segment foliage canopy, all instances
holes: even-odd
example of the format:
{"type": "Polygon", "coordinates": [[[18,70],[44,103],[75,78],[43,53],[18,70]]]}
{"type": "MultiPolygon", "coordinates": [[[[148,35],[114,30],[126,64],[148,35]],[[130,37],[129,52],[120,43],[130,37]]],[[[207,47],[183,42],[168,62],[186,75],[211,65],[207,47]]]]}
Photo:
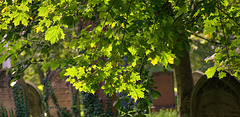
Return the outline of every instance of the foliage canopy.
{"type": "Polygon", "coordinates": [[[13,73],[21,74],[29,65],[40,62],[44,63],[42,68],[54,70],[61,66],[62,70],[61,76],[69,76],[68,81],[81,91],[94,93],[99,87],[99,83],[105,81],[105,85],[101,87],[105,92],[111,95],[116,91],[119,92],[125,91],[134,99],[144,98],[144,92],[148,91],[142,85],[141,74],[141,70],[146,62],[150,61],[153,65],[161,63],[165,69],[179,63],[179,59],[174,54],[183,55],[182,50],[190,50],[191,36],[203,39],[215,45],[215,54],[208,58],[216,64],[205,72],[209,78],[213,76],[216,71],[220,71],[219,75],[222,79],[226,74],[221,70],[226,70],[240,79],[240,57],[239,53],[240,41],[240,20],[240,5],[238,0],[157,0],[52,0],[0,0],[0,36],[1,40],[0,47],[0,63],[11,57],[13,67],[9,70],[13,73]],[[51,53],[56,52],[65,52],[65,55],[55,55],[50,60],[51,53]],[[24,55],[24,60],[21,61],[17,60],[20,55],[24,55]],[[71,50],[75,50],[73,54],[69,54],[71,50]],[[9,43],[8,47],[3,46],[9,43]]]}

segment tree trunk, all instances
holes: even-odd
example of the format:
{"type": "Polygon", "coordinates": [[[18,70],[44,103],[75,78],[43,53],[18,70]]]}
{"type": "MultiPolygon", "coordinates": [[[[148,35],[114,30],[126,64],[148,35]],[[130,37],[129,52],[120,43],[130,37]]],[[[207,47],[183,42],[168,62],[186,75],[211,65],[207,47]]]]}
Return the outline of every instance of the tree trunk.
{"type": "Polygon", "coordinates": [[[179,59],[180,59],[180,63],[179,65],[175,65],[174,69],[175,73],[175,75],[177,83],[177,103],[178,117],[190,117],[190,100],[191,94],[193,87],[193,82],[191,66],[190,61],[189,52],[188,52],[185,50],[183,50],[184,55],[185,56],[181,57],[177,54],[176,54],[179,59]]]}
{"type": "Polygon", "coordinates": [[[36,70],[37,68],[37,72],[39,76],[40,82],[43,86],[44,84],[44,78],[45,78],[43,70],[40,68],[43,66],[38,64],[36,70]]]}

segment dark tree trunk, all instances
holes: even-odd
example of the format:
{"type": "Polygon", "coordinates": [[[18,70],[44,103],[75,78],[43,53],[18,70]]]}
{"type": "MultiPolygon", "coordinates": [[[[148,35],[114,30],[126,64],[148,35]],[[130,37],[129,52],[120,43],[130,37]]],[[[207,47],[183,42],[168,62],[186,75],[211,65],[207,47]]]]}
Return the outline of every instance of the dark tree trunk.
{"type": "Polygon", "coordinates": [[[191,66],[190,61],[189,52],[188,52],[185,50],[183,50],[184,56],[182,57],[177,54],[176,54],[179,59],[180,59],[180,63],[179,65],[175,65],[175,75],[177,83],[177,99],[178,99],[177,103],[178,117],[190,117],[190,100],[191,94],[193,87],[193,82],[191,66]]]}
{"type": "Polygon", "coordinates": [[[40,82],[43,86],[44,84],[44,78],[45,78],[43,70],[40,68],[43,66],[38,64],[36,70],[37,68],[37,72],[39,76],[40,82]]]}

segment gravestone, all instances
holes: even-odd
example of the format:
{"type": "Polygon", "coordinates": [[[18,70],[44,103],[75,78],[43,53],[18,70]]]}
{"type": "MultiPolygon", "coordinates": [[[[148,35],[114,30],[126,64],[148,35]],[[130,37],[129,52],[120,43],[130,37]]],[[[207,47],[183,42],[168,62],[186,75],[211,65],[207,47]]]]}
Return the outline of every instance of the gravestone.
{"type": "Polygon", "coordinates": [[[6,70],[1,70],[0,73],[0,104],[3,104],[7,110],[12,109],[16,108],[15,107],[15,105],[13,95],[13,90],[11,86],[10,85],[10,79],[8,75],[6,74],[6,70]]]}
{"type": "Polygon", "coordinates": [[[153,107],[151,107],[151,111],[157,112],[158,111],[162,108],[175,108],[175,101],[174,90],[173,73],[169,71],[167,72],[155,72],[153,73],[154,87],[158,87],[155,90],[161,93],[161,96],[158,96],[158,99],[153,99],[153,107]]]}
{"type": "MultiPolygon", "coordinates": [[[[102,89],[98,89],[96,92],[96,93],[98,97],[99,99],[100,97],[100,103],[104,104],[103,105],[104,110],[108,109],[107,108],[107,96],[108,95],[104,94],[104,90],[102,89]]],[[[99,84],[99,87],[103,86],[105,83],[103,82],[99,84]]]]}
{"type": "Polygon", "coordinates": [[[44,111],[43,106],[43,105],[42,101],[43,97],[40,90],[36,87],[38,86],[33,83],[29,81],[25,81],[26,83],[26,87],[28,95],[28,101],[30,113],[33,117],[41,117],[41,113],[42,115],[44,111]]]}
{"type": "Polygon", "coordinates": [[[216,74],[213,78],[208,79],[205,75],[198,81],[194,88],[191,96],[190,107],[192,117],[240,117],[240,82],[234,77],[229,74],[224,78],[223,79],[219,79],[216,74]]]}
{"type": "MultiPolygon", "coordinates": [[[[13,110],[14,112],[16,111],[14,99],[13,93],[13,89],[10,85],[10,78],[6,73],[7,70],[6,69],[2,69],[1,71],[0,69],[0,104],[4,104],[2,105],[6,108],[7,112],[9,110],[13,110]]],[[[26,89],[25,82],[22,78],[20,79],[19,79],[15,85],[16,86],[20,85],[22,89],[23,93],[23,97],[25,97],[25,91],[26,89]]]]}
{"type": "MultiPolygon", "coordinates": [[[[58,70],[51,71],[48,75],[48,80],[49,80],[56,97],[59,105],[62,108],[66,108],[72,113],[73,95],[74,94],[76,95],[77,99],[77,107],[79,110],[79,95],[77,90],[68,82],[66,82],[66,79],[68,78],[61,79],[60,76],[61,69],[56,69],[58,70]]],[[[52,99],[49,95],[48,100],[49,107],[55,107],[55,105],[52,99]]],[[[50,109],[50,115],[56,117],[54,116],[58,116],[57,111],[57,109],[50,109]]]]}
{"type": "MultiPolygon", "coordinates": [[[[102,89],[98,89],[96,92],[97,95],[100,100],[100,102],[103,106],[103,110],[106,111],[107,111],[108,108],[111,108],[111,111],[113,115],[116,115],[117,113],[117,109],[114,105],[113,107],[114,102],[117,100],[117,94],[114,93],[113,95],[108,97],[104,92],[104,90],[102,89]],[[110,105],[107,104],[110,103],[110,105]],[[107,107],[110,106],[111,105],[111,107],[107,107]],[[109,101],[110,99],[110,102],[107,101],[109,101]],[[109,97],[109,100],[108,99],[109,97]]],[[[99,83],[99,87],[103,87],[101,86],[105,85],[105,82],[101,82],[103,83],[99,83]]]]}
{"type": "Polygon", "coordinates": [[[204,73],[200,71],[196,71],[192,73],[193,79],[194,86],[198,81],[204,74],[204,73]]]}

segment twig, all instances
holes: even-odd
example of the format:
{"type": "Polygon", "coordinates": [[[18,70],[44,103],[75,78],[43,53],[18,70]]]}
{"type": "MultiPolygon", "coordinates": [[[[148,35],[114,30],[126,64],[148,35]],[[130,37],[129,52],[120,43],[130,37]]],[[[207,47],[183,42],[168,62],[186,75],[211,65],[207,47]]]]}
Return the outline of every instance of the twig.
{"type": "Polygon", "coordinates": [[[207,41],[211,43],[217,44],[221,44],[221,43],[207,39],[201,36],[191,32],[188,32],[195,36],[207,41]]]}
{"type": "MultiPolygon", "coordinates": [[[[105,63],[103,67],[104,67],[109,63],[111,62],[113,58],[117,55],[118,51],[105,63]]],[[[100,71],[100,69],[98,70],[91,74],[91,75],[95,75],[96,73],[100,71]]]]}
{"type": "Polygon", "coordinates": [[[105,25],[108,18],[108,15],[111,13],[109,13],[113,6],[116,0],[114,0],[110,7],[110,8],[107,12],[107,13],[104,23],[102,27],[101,32],[101,34],[103,30],[105,25]]]}
{"type": "Polygon", "coordinates": [[[127,22],[130,9],[132,2],[132,0],[131,0],[130,4],[128,8],[126,19],[124,26],[124,32],[122,40],[122,44],[125,37],[126,27],[127,22]]]}
{"type": "Polygon", "coordinates": [[[222,20],[220,12],[219,13],[220,21],[222,30],[223,32],[223,36],[225,43],[227,54],[228,60],[230,60],[229,53],[229,49],[227,45],[227,40],[226,35],[224,29],[222,20]]]}

